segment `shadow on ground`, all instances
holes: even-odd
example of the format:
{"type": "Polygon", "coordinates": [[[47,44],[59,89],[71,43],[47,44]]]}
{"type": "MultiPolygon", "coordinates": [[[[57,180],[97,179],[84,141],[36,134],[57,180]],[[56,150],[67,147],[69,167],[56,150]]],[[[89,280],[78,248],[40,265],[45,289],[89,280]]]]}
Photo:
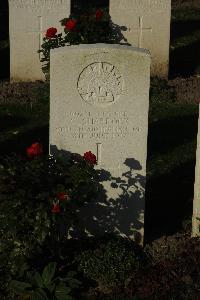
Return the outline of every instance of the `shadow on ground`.
{"type": "Polygon", "coordinates": [[[46,153],[48,153],[49,137],[49,129],[47,125],[45,126],[32,128],[31,130],[28,130],[20,134],[15,135],[12,139],[8,139],[0,143],[0,156],[4,156],[9,155],[14,152],[18,154],[26,155],[26,148],[30,146],[31,144],[35,142],[39,142],[43,144],[45,154],[46,153]]]}
{"type": "Polygon", "coordinates": [[[0,77],[1,81],[3,79],[9,78],[10,70],[9,72],[10,66],[10,50],[8,45],[9,37],[9,20],[8,5],[8,1],[4,0],[1,0],[0,3],[0,77]]]}
{"type": "Polygon", "coordinates": [[[148,144],[148,154],[149,156],[157,154],[164,154],[169,152],[176,147],[192,141],[192,140],[196,139],[197,135],[198,127],[198,114],[193,115],[180,116],[167,119],[159,120],[149,125],[148,144]]]}
{"type": "Polygon", "coordinates": [[[0,127],[0,134],[4,132],[4,131],[8,131],[9,130],[14,129],[18,126],[22,126],[26,124],[27,124],[28,120],[26,118],[18,117],[15,116],[15,117],[9,115],[5,115],[0,117],[1,122],[0,127]]]}
{"type": "Polygon", "coordinates": [[[173,46],[173,43],[176,39],[185,37],[185,42],[188,41],[189,45],[183,43],[183,46],[175,47],[175,49],[171,49],[169,63],[170,61],[169,68],[169,78],[171,79],[177,77],[188,77],[200,73],[200,55],[199,57],[200,49],[200,40],[198,39],[193,42],[189,43],[192,36],[196,34],[200,35],[200,20],[192,21],[182,21],[172,22],[171,31],[171,43],[173,46]]]}
{"type": "MultiPolygon", "coordinates": [[[[171,235],[183,229],[183,224],[184,220],[191,219],[192,213],[192,205],[194,188],[195,172],[195,165],[196,161],[195,156],[196,148],[194,145],[194,149],[189,149],[190,155],[187,162],[180,164],[172,170],[169,169],[168,173],[163,175],[159,174],[151,177],[147,178],[146,192],[145,225],[145,242],[150,242],[157,238],[166,235],[171,235]],[[192,159],[191,156],[191,152],[193,152],[192,159]]],[[[193,115],[181,116],[168,119],[160,120],[150,125],[148,139],[148,161],[150,161],[152,155],[169,153],[178,146],[186,144],[192,141],[196,141],[198,126],[198,115],[193,115]]]]}
{"type": "Polygon", "coordinates": [[[195,176],[194,172],[195,168],[195,159],[179,166],[169,174],[152,179],[148,180],[147,179],[146,194],[145,227],[145,242],[150,242],[164,235],[171,235],[183,229],[183,221],[188,218],[191,218],[192,214],[192,205],[194,186],[194,182],[195,176]]]}

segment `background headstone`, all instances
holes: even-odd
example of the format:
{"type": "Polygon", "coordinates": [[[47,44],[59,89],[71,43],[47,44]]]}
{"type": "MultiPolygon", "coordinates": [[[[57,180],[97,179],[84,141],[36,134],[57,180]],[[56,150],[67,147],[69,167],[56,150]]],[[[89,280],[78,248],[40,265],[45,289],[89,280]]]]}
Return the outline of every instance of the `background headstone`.
{"type": "Polygon", "coordinates": [[[200,236],[200,117],[199,115],[198,128],[197,143],[196,158],[195,177],[194,194],[193,209],[192,228],[192,235],[195,236],[200,236]]]}
{"type": "Polygon", "coordinates": [[[113,24],[114,23],[121,26],[125,26],[127,30],[122,32],[124,36],[133,47],[145,48],[150,50],[152,60],[151,69],[151,75],[167,78],[168,74],[169,54],[170,32],[171,4],[171,0],[110,0],[110,13],[113,24]]]}
{"type": "Polygon", "coordinates": [[[96,199],[86,208],[81,210],[80,215],[82,226],[87,233],[93,235],[105,232],[112,232],[119,233],[141,242],[143,238],[144,219],[146,166],[148,118],[150,69],[150,57],[148,51],[127,46],[102,44],[84,45],[66,47],[61,49],[55,49],[51,51],[50,84],[50,153],[55,154],[59,151],[67,151],[83,155],[86,151],[92,151],[97,157],[98,163],[97,168],[102,170],[102,180],[107,194],[96,199]],[[112,180],[107,180],[106,171],[111,174],[112,180]]]}
{"type": "Polygon", "coordinates": [[[40,45],[43,43],[43,38],[46,31],[49,27],[56,27],[60,33],[62,27],[59,21],[66,17],[68,17],[70,13],[70,0],[9,0],[9,20],[10,42],[10,77],[12,81],[25,81],[44,80],[44,76],[41,69],[40,55],[36,52],[40,49],[40,45]]]}

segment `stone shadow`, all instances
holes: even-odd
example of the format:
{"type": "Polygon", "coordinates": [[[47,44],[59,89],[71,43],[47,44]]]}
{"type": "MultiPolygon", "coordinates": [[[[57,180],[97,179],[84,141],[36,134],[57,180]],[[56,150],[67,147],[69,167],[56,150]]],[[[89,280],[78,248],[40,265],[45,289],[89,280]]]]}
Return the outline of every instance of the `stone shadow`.
{"type": "Polygon", "coordinates": [[[186,220],[191,221],[192,215],[193,195],[194,191],[195,169],[196,160],[194,159],[182,164],[169,173],[161,176],[147,179],[146,191],[145,214],[145,243],[151,242],[155,239],[159,238],[165,235],[171,235],[181,231],[185,231],[184,224],[186,220]]]}
{"type": "MultiPolygon", "coordinates": [[[[145,184],[145,177],[140,174],[142,168],[140,162],[132,158],[128,158],[124,161],[124,165],[127,171],[122,173],[120,177],[114,177],[110,172],[103,169],[97,169],[99,174],[98,193],[91,202],[82,207],[78,213],[78,218],[81,220],[79,229],[77,230],[73,228],[70,232],[70,236],[73,238],[83,238],[95,235],[100,236],[112,233],[123,236],[127,236],[134,239],[138,243],[142,243],[143,236],[143,224],[145,184]],[[106,191],[109,189],[111,192],[110,194],[106,191]],[[111,194],[116,196],[109,196],[111,194]]],[[[70,152],[62,150],[58,150],[55,145],[50,145],[50,151],[56,156],[62,156],[65,160],[70,159],[72,154],[70,152]]]]}
{"type": "Polygon", "coordinates": [[[196,139],[198,130],[198,111],[196,114],[177,116],[179,117],[171,117],[168,119],[159,120],[156,122],[149,124],[148,141],[148,156],[154,155],[158,153],[161,154],[167,153],[176,147],[192,141],[196,139]]]}
{"type": "Polygon", "coordinates": [[[22,155],[26,155],[26,148],[30,146],[31,144],[35,142],[39,142],[43,144],[44,152],[48,154],[49,136],[48,138],[49,133],[49,129],[48,125],[44,125],[44,126],[32,128],[32,130],[28,129],[20,134],[20,131],[16,134],[6,139],[4,138],[1,142],[1,138],[0,141],[0,158],[11,154],[14,153],[22,155]]]}
{"type": "Polygon", "coordinates": [[[189,36],[196,31],[198,31],[200,27],[200,20],[191,20],[183,21],[185,20],[181,20],[177,21],[172,21],[171,26],[171,41],[176,40],[174,39],[179,38],[185,36],[189,36]]]}
{"type": "Polygon", "coordinates": [[[188,77],[200,73],[200,60],[199,56],[200,50],[200,42],[199,38],[200,34],[199,32],[200,24],[200,20],[190,20],[188,21],[182,21],[172,22],[171,29],[171,44],[173,44],[173,41],[179,38],[184,38],[183,42],[183,46],[178,47],[170,51],[169,68],[169,77],[170,79],[181,76],[182,77],[188,77]],[[193,43],[190,36],[196,36],[195,40],[193,43]]]}
{"type": "Polygon", "coordinates": [[[29,121],[26,118],[14,116],[15,117],[8,115],[3,115],[5,116],[0,116],[0,120],[1,124],[0,125],[0,133],[2,133],[8,130],[14,129],[18,126],[26,125],[25,124],[29,121]]]}
{"type": "Polygon", "coordinates": [[[71,13],[74,14],[78,12],[79,13],[81,13],[86,10],[92,7],[93,8],[108,8],[109,6],[109,0],[71,0],[71,13]]]}
{"type": "Polygon", "coordinates": [[[9,78],[10,70],[10,58],[9,39],[9,20],[8,1],[6,0],[1,0],[0,3],[0,80],[9,78]]]}
{"type": "Polygon", "coordinates": [[[170,56],[170,68],[169,75],[170,79],[176,78],[177,77],[181,77],[186,78],[200,73],[200,55],[199,57],[200,49],[200,40],[199,40],[187,46],[184,46],[171,51],[170,56]]]}

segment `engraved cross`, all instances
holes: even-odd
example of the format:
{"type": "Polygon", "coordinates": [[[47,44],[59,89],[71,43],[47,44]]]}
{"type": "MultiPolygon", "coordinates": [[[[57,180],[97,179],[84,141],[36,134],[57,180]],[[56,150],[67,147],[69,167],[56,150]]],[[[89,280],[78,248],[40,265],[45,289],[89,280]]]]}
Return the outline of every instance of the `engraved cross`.
{"type": "MultiPolygon", "coordinates": [[[[43,18],[42,16],[38,16],[37,19],[38,25],[38,29],[33,31],[28,31],[31,33],[38,33],[38,43],[39,43],[38,47],[39,49],[37,50],[41,50],[41,46],[43,42],[43,38],[45,31],[43,29],[43,18]]],[[[41,59],[41,53],[39,53],[39,59],[41,59]]]]}
{"type": "Polygon", "coordinates": [[[135,31],[137,31],[139,33],[138,36],[138,45],[136,45],[140,48],[142,48],[142,42],[143,32],[146,31],[152,33],[152,28],[150,27],[143,27],[143,16],[139,16],[139,24],[138,28],[133,28],[129,29],[130,32],[135,31]]]}

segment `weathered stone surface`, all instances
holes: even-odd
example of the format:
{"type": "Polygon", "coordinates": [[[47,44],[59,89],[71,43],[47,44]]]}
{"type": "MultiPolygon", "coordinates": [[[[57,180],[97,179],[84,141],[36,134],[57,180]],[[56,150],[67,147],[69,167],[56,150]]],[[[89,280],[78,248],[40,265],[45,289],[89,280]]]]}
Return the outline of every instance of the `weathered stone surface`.
{"type": "Polygon", "coordinates": [[[124,36],[133,47],[145,48],[150,50],[152,59],[151,70],[152,77],[156,75],[160,77],[166,78],[168,75],[169,51],[170,35],[171,4],[171,0],[110,0],[110,13],[113,23],[124,26],[128,29],[122,32],[124,36]]]}
{"type": "Polygon", "coordinates": [[[140,242],[143,240],[144,218],[146,165],[148,118],[150,69],[150,57],[147,50],[134,48],[130,46],[98,44],[92,45],[71,46],[51,51],[50,116],[50,151],[53,155],[62,150],[83,155],[86,151],[92,151],[97,157],[98,163],[97,168],[101,170],[104,175],[109,171],[113,178],[109,181],[103,175],[103,185],[106,191],[106,195],[101,195],[86,208],[81,210],[80,216],[84,230],[89,235],[101,234],[105,232],[113,232],[128,236],[140,242]]]}
{"type": "Polygon", "coordinates": [[[9,0],[9,13],[10,49],[10,76],[12,81],[25,81],[44,80],[44,76],[41,69],[41,63],[37,52],[42,44],[44,35],[46,31],[49,27],[56,27],[60,32],[61,28],[59,21],[70,14],[70,0],[9,0]]]}
{"type": "Polygon", "coordinates": [[[198,127],[197,143],[196,158],[195,177],[194,193],[193,208],[192,228],[192,235],[195,236],[200,236],[200,118],[199,116],[198,127]]]}

